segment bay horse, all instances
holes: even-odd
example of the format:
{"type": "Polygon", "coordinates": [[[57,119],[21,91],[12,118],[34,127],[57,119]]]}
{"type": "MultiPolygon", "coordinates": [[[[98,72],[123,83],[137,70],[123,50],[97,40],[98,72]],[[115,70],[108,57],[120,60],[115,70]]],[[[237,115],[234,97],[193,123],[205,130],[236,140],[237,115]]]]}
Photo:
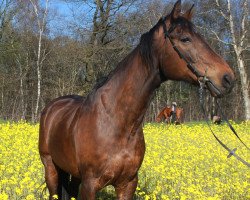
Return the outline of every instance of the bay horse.
{"type": "MultiPolygon", "coordinates": [[[[170,123],[172,108],[170,106],[166,106],[166,107],[161,110],[161,111],[157,116],[156,121],[159,122],[163,119],[164,119],[168,122],[166,123],[170,123]]],[[[180,124],[182,115],[183,115],[183,108],[177,107],[176,110],[176,119],[174,123],[179,124],[180,124]]]]}
{"type": "Polygon", "coordinates": [[[181,11],[181,1],[177,0],[170,14],[160,19],[156,25],[148,32],[142,35],[138,46],[120,62],[102,85],[94,88],[86,98],[75,95],[59,97],[47,105],[41,112],[39,136],[39,153],[45,169],[45,179],[51,200],[57,194],[59,199],[64,198],[61,191],[66,191],[69,197],[77,196],[79,188],[81,200],[94,200],[97,191],[108,185],[114,186],[118,200],[131,200],[136,189],[138,180],[138,171],[143,161],[145,150],[145,144],[142,126],[143,119],[155,90],[166,80],[184,81],[198,85],[201,77],[206,77],[205,85],[213,96],[221,97],[230,91],[235,80],[234,73],[226,62],[217,54],[213,51],[198,32],[191,21],[192,13],[192,8],[183,13],[181,11]],[[184,55],[186,59],[181,58],[176,48],[184,55]],[[190,69],[190,64],[195,65],[196,71],[190,69]]]}

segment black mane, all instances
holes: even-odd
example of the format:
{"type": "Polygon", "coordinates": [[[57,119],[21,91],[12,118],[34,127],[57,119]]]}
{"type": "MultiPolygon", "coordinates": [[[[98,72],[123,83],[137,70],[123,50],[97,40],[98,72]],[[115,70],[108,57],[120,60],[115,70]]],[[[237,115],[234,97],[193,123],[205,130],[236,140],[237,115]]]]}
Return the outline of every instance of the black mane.
{"type": "MultiPolygon", "coordinates": [[[[150,67],[153,67],[154,63],[153,54],[153,40],[154,32],[159,29],[159,27],[163,25],[166,21],[166,19],[170,17],[170,15],[169,15],[160,19],[156,25],[149,31],[143,34],[141,37],[139,45],[139,51],[144,63],[150,67]]],[[[192,22],[188,21],[188,20],[181,16],[180,16],[172,22],[173,25],[171,26],[173,27],[169,28],[173,30],[177,25],[181,25],[181,27],[185,27],[186,28],[191,32],[196,32],[195,27],[192,22]]]]}
{"type": "MultiPolygon", "coordinates": [[[[154,62],[153,61],[152,47],[153,39],[154,32],[160,27],[162,19],[160,19],[156,25],[147,32],[142,35],[138,46],[140,54],[144,63],[145,64],[150,67],[152,67],[154,62]]],[[[112,76],[113,75],[116,68],[115,69],[111,71],[108,75],[100,77],[97,79],[95,84],[93,88],[95,90],[103,86],[112,76]]]]}
{"type": "Polygon", "coordinates": [[[153,46],[153,40],[154,32],[159,29],[159,28],[162,24],[163,19],[161,18],[156,25],[147,32],[142,35],[140,41],[139,46],[138,44],[140,54],[144,63],[145,64],[150,67],[153,67],[154,63],[152,48],[153,46]]]}
{"type": "MultiPolygon", "coordinates": [[[[153,48],[153,44],[154,34],[159,28],[161,26],[165,23],[166,19],[170,17],[169,14],[168,16],[161,18],[155,26],[151,28],[148,32],[145,33],[141,36],[139,45],[138,46],[139,52],[141,57],[144,64],[150,68],[153,68],[154,66],[153,48]]],[[[174,25],[175,26],[179,24],[183,27],[189,28],[188,29],[192,32],[196,31],[195,30],[195,28],[192,22],[189,21],[183,17],[179,16],[181,17],[177,18],[174,22],[172,22],[174,25]]],[[[103,86],[111,77],[116,69],[115,67],[115,69],[111,71],[108,75],[99,77],[96,81],[96,83],[94,86],[94,88],[95,90],[103,86]]]]}

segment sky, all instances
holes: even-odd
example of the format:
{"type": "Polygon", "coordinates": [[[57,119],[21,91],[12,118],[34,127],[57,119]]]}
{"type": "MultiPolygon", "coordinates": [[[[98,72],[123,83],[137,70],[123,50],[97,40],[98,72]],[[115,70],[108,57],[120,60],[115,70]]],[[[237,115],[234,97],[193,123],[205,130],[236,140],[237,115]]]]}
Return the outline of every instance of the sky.
{"type": "Polygon", "coordinates": [[[90,8],[86,3],[85,5],[82,3],[72,3],[66,2],[62,0],[50,0],[50,7],[57,10],[61,15],[71,16],[73,11],[74,12],[78,13],[81,12],[87,13],[85,12],[90,12],[91,9],[90,8]]]}
{"type": "MultiPolygon", "coordinates": [[[[87,1],[84,3],[68,3],[71,1],[69,0],[67,2],[64,0],[49,0],[49,9],[51,9],[58,14],[54,15],[49,21],[50,29],[53,30],[51,33],[52,38],[54,33],[54,37],[56,37],[56,35],[65,35],[70,36],[70,32],[75,29],[73,28],[79,27],[83,29],[90,26],[92,20],[91,17],[95,9],[91,9],[91,3],[87,3],[92,1],[87,1]]],[[[40,0],[42,4],[45,3],[45,0],[40,0]]],[[[152,0],[145,0],[145,2],[149,2],[152,0]]]]}
{"type": "MultiPolygon", "coordinates": [[[[69,26],[73,27],[77,24],[83,28],[87,26],[91,15],[92,11],[91,7],[86,4],[80,3],[69,3],[62,0],[50,0],[49,9],[53,9],[53,12],[58,13],[51,18],[53,19],[50,19],[50,26],[54,35],[55,37],[57,34],[61,35],[65,35],[70,36],[68,35],[73,34],[69,32],[74,29],[69,29],[68,25],[69,26]]],[[[46,0],[42,0],[43,3],[46,0]]]]}

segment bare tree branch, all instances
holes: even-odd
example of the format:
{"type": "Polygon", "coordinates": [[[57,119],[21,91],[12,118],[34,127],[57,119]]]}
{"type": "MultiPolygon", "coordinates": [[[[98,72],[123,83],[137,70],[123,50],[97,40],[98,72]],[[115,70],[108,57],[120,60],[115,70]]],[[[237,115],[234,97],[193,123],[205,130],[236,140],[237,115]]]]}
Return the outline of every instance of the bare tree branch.
{"type": "Polygon", "coordinates": [[[228,45],[233,45],[233,43],[230,43],[226,42],[220,38],[216,32],[214,30],[210,30],[216,38],[216,40],[217,40],[222,43],[228,45]]]}
{"type": "Polygon", "coordinates": [[[243,10],[241,24],[241,35],[242,33],[240,40],[240,46],[243,48],[244,45],[247,32],[246,26],[248,14],[247,10],[248,10],[247,0],[244,0],[243,3],[243,10]]]}
{"type": "Polygon", "coordinates": [[[198,28],[203,29],[210,33],[210,32],[216,37],[214,39],[224,44],[229,45],[235,45],[232,43],[226,42],[220,38],[218,34],[216,34],[218,33],[214,31],[214,30],[199,26],[197,26],[198,28]]]}
{"type": "Polygon", "coordinates": [[[223,11],[222,12],[221,6],[219,2],[219,0],[215,0],[217,6],[221,15],[222,15],[225,20],[229,21],[229,19],[223,11]]]}

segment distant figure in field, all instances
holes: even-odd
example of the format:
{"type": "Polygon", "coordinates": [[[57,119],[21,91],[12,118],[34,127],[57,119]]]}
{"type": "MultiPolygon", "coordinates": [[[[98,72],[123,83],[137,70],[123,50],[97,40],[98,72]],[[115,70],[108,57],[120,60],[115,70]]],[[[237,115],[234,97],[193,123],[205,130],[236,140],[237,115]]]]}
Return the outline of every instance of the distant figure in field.
{"type": "Polygon", "coordinates": [[[217,115],[213,116],[212,121],[213,123],[218,125],[221,124],[222,121],[220,116],[215,116],[217,115]]]}
{"type": "Polygon", "coordinates": [[[176,121],[177,115],[176,117],[177,103],[176,102],[172,102],[171,111],[170,116],[171,114],[171,123],[175,123],[176,121]]]}
{"type": "Polygon", "coordinates": [[[176,106],[178,105],[174,102],[173,102],[172,107],[168,106],[167,106],[161,110],[161,111],[158,115],[156,119],[157,122],[161,122],[162,119],[166,120],[167,123],[173,123],[177,125],[178,124],[180,124],[182,115],[183,115],[183,109],[179,107],[176,106]]]}

